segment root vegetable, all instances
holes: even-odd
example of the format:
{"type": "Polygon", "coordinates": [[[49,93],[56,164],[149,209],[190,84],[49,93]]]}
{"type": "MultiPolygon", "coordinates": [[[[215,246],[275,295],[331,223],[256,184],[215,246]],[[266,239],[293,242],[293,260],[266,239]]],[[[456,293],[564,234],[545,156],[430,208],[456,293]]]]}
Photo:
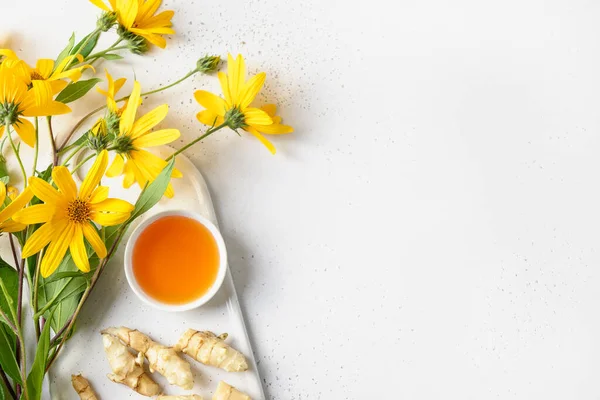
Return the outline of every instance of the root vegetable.
{"type": "Polygon", "coordinates": [[[212,400],[252,400],[249,396],[233,387],[225,382],[221,381],[218,385],[217,389],[212,398],[212,400]]]}
{"type": "Polygon", "coordinates": [[[93,391],[88,380],[79,374],[80,375],[72,375],[72,385],[74,389],[78,394],[81,400],[98,400],[97,396],[93,391]]]}
{"type": "Polygon", "coordinates": [[[117,338],[111,335],[106,334],[102,334],[104,348],[113,373],[107,375],[110,380],[114,382],[124,384],[140,394],[150,397],[155,396],[161,393],[160,388],[143,369],[143,360],[140,356],[134,357],[123,343],[117,338]]]}
{"type": "Polygon", "coordinates": [[[202,396],[196,395],[181,395],[173,396],[161,395],[163,396],[159,396],[156,400],[203,400],[202,396]]]}
{"type": "Polygon", "coordinates": [[[165,377],[170,384],[176,385],[188,390],[193,387],[193,379],[190,364],[178,355],[174,349],[155,342],[141,332],[124,327],[118,328],[108,328],[101,333],[109,334],[120,339],[124,343],[145,356],[149,363],[150,372],[156,371],[165,377]]]}
{"type": "Polygon", "coordinates": [[[221,368],[229,372],[238,372],[248,370],[248,365],[244,355],[227,344],[224,341],[228,334],[217,336],[213,333],[208,331],[197,331],[192,329],[188,329],[179,340],[174,348],[178,351],[181,351],[198,361],[204,364],[221,368]]]}

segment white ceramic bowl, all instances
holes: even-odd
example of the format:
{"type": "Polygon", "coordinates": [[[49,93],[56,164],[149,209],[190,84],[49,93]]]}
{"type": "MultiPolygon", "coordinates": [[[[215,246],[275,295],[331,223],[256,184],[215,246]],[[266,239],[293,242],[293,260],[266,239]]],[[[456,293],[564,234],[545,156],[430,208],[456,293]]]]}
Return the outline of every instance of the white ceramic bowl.
{"type": "Polygon", "coordinates": [[[134,293],[144,302],[158,309],[166,311],[187,311],[198,307],[209,301],[218,291],[224,280],[227,268],[227,254],[224,241],[217,227],[206,218],[196,213],[183,210],[171,210],[162,212],[156,214],[144,221],[135,228],[128,240],[125,251],[124,267],[127,280],[134,293]],[[219,264],[217,276],[214,283],[204,295],[191,302],[182,304],[169,304],[161,302],[145,293],[137,281],[133,269],[133,264],[132,259],[134,247],[141,233],[152,223],[166,216],[181,216],[190,218],[200,223],[209,230],[216,242],[219,254],[219,264]]]}

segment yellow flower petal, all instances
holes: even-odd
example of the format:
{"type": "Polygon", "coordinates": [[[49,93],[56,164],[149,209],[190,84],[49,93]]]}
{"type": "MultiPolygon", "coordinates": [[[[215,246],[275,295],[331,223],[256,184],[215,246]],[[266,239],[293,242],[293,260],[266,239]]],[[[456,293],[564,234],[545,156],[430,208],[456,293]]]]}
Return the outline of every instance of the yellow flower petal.
{"type": "Polygon", "coordinates": [[[18,118],[16,122],[12,125],[16,132],[24,143],[31,147],[35,147],[35,135],[36,137],[35,129],[33,125],[29,120],[22,118],[18,118]]]}
{"type": "Polygon", "coordinates": [[[244,129],[247,131],[257,138],[272,154],[276,154],[276,150],[274,146],[261,134],[255,129],[252,127],[248,126],[244,129]]]}
{"type": "Polygon", "coordinates": [[[247,108],[244,112],[245,122],[249,125],[268,125],[272,124],[272,120],[266,112],[257,108],[247,108]]]}
{"type": "Polygon", "coordinates": [[[134,123],[136,113],[140,99],[141,88],[139,82],[135,81],[133,89],[131,94],[128,100],[126,107],[121,116],[120,120],[120,124],[119,128],[122,135],[130,134],[134,123]]]}
{"type": "Polygon", "coordinates": [[[224,119],[224,118],[215,114],[209,110],[201,110],[196,116],[198,120],[199,121],[204,124],[212,127],[213,126],[221,125],[223,123],[224,119]]]}
{"type": "Polygon", "coordinates": [[[90,203],[92,204],[100,202],[108,198],[109,190],[110,189],[106,186],[98,186],[94,191],[91,196],[89,202],[90,203]]]}
{"type": "Polygon", "coordinates": [[[85,178],[81,185],[79,194],[79,198],[87,202],[91,196],[91,195],[98,185],[99,185],[100,181],[106,170],[108,162],[108,152],[104,149],[97,157],[94,163],[85,178]]]}
{"type": "Polygon", "coordinates": [[[233,106],[233,102],[231,94],[229,87],[228,79],[227,75],[223,72],[218,72],[218,76],[225,99],[227,103],[227,108],[231,108],[233,106]]]}
{"type": "Polygon", "coordinates": [[[233,104],[239,104],[240,98],[240,92],[245,82],[246,73],[246,69],[245,62],[242,56],[238,55],[236,60],[234,60],[230,53],[228,56],[228,83],[230,92],[232,99],[233,104]]]}
{"type": "Polygon", "coordinates": [[[28,187],[14,200],[1,211],[0,212],[0,222],[4,222],[13,216],[16,212],[20,210],[33,198],[33,194],[30,188],[28,187]]]}
{"type": "Polygon", "coordinates": [[[82,231],[85,237],[100,259],[107,257],[107,250],[105,245],[98,234],[95,227],[91,223],[81,224],[82,228],[82,231]]]}
{"type": "Polygon", "coordinates": [[[77,187],[68,168],[62,166],[58,166],[53,168],[52,175],[52,179],[57,185],[60,192],[64,194],[67,200],[74,200],[77,196],[77,187]]]}
{"type": "Polygon", "coordinates": [[[99,212],[105,212],[113,213],[111,212],[120,213],[129,213],[134,210],[134,206],[128,202],[124,200],[115,198],[109,198],[99,202],[91,205],[91,210],[99,212]]]}
{"type": "Polygon", "coordinates": [[[136,147],[142,148],[159,146],[170,143],[179,138],[180,134],[179,130],[175,129],[164,129],[162,130],[154,131],[141,136],[134,140],[132,144],[136,147]]]}
{"type": "Polygon", "coordinates": [[[167,104],[165,104],[155,108],[151,111],[139,118],[133,125],[130,136],[134,139],[144,134],[153,128],[162,121],[163,121],[167,114],[169,108],[167,104]]]}
{"type": "Polygon", "coordinates": [[[50,221],[54,215],[56,211],[56,207],[51,204],[38,204],[23,209],[14,214],[13,219],[14,220],[20,223],[28,225],[34,224],[43,223],[50,221]]]}
{"type": "Polygon", "coordinates": [[[130,32],[131,31],[136,34],[143,37],[151,43],[163,49],[166,48],[166,41],[162,36],[154,34],[148,33],[147,31],[139,29],[134,28],[130,28],[130,32]]]}
{"type": "Polygon", "coordinates": [[[36,64],[36,68],[40,76],[44,78],[45,79],[49,78],[54,68],[54,60],[50,59],[39,59],[36,64]]]}
{"type": "Polygon", "coordinates": [[[5,198],[6,200],[7,190],[6,185],[2,182],[0,182],[0,205],[4,204],[5,198]]]}
{"type": "Polygon", "coordinates": [[[275,117],[277,108],[275,104],[267,104],[259,108],[261,109],[267,113],[271,118],[275,117]]]}
{"type": "Polygon", "coordinates": [[[224,116],[227,108],[225,101],[221,98],[209,92],[202,90],[197,90],[194,94],[196,101],[201,105],[213,113],[220,116],[224,116]]]}
{"type": "Polygon", "coordinates": [[[266,73],[261,72],[250,79],[244,86],[241,92],[239,102],[240,107],[243,111],[250,105],[257,95],[264,84],[266,77],[266,73]]]}
{"type": "Polygon", "coordinates": [[[123,172],[124,176],[123,183],[123,187],[126,188],[130,188],[135,181],[135,173],[134,169],[136,169],[136,168],[132,161],[128,160],[125,164],[123,172]]]}
{"type": "Polygon", "coordinates": [[[129,0],[117,0],[116,3],[117,10],[119,10],[119,20],[122,25],[129,30],[132,26],[135,20],[138,10],[139,1],[129,0]]]}
{"type": "Polygon", "coordinates": [[[41,274],[45,279],[52,274],[57,269],[65,255],[73,238],[75,229],[75,224],[70,223],[65,225],[61,231],[58,231],[56,235],[50,243],[43,256],[40,267],[41,274]]]}
{"type": "Polygon", "coordinates": [[[126,82],[126,78],[120,78],[114,81],[114,91],[113,95],[120,91],[120,90],[125,83],[126,82]]]}
{"type": "Polygon", "coordinates": [[[168,198],[173,198],[175,193],[173,187],[171,183],[169,183],[166,190],[165,191],[164,195],[168,198]]]}
{"type": "Polygon", "coordinates": [[[31,177],[29,180],[29,187],[33,193],[37,197],[41,200],[46,203],[54,204],[59,203],[62,197],[59,192],[47,182],[39,178],[35,177],[31,177]]]}
{"type": "Polygon", "coordinates": [[[4,232],[8,233],[19,232],[23,230],[28,226],[11,220],[9,220],[2,223],[0,223],[0,232],[4,232]]]}
{"type": "Polygon", "coordinates": [[[183,176],[182,172],[177,169],[178,168],[173,168],[173,170],[171,176],[173,178],[182,178],[183,176]]]}
{"type": "Polygon", "coordinates": [[[26,243],[22,251],[22,258],[26,258],[37,253],[47,245],[52,239],[55,232],[55,228],[59,227],[63,227],[67,224],[64,222],[55,224],[51,222],[47,222],[39,228],[28,238],[26,243]]]}
{"type": "Polygon", "coordinates": [[[93,211],[91,217],[92,220],[100,225],[105,226],[112,226],[120,224],[126,221],[130,217],[129,213],[104,213],[93,211]]]}
{"type": "Polygon", "coordinates": [[[102,0],[89,0],[90,2],[103,10],[109,12],[111,12],[111,9],[108,8],[102,0]]]}
{"type": "Polygon", "coordinates": [[[74,262],[78,269],[85,273],[90,272],[90,266],[86,249],[83,236],[82,227],[80,224],[76,224],[74,228],[74,233],[69,247],[72,258],[74,262]]]}
{"type": "Polygon", "coordinates": [[[121,155],[117,154],[114,159],[111,165],[106,172],[106,176],[111,177],[115,177],[120,175],[123,173],[124,165],[124,159],[121,155]]]}
{"type": "Polygon", "coordinates": [[[260,132],[266,134],[282,134],[291,133],[294,131],[292,127],[287,125],[283,125],[278,123],[274,123],[270,125],[251,125],[260,132]]]}

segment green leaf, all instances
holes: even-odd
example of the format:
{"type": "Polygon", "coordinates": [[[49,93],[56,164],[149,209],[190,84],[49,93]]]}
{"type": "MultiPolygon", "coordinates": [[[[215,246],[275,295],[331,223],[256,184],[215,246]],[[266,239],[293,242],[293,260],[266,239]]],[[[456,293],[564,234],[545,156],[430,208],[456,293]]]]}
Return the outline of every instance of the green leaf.
{"type": "MultiPolygon", "coordinates": [[[[13,306],[17,303],[18,289],[18,274],[16,270],[2,259],[0,257],[0,279],[5,289],[7,290],[8,298],[4,295],[4,291],[0,289],[0,308],[6,315],[10,316],[12,313],[11,309],[14,310],[13,306]]],[[[1,317],[0,321],[2,321],[1,317]]]]}
{"type": "Polygon", "coordinates": [[[144,188],[137,201],[134,209],[128,222],[128,224],[157,204],[164,194],[170,182],[172,172],[174,167],[175,159],[173,158],[165,167],[157,177],[157,178],[144,188]]]}
{"type": "Polygon", "coordinates": [[[59,54],[55,62],[55,65],[58,65],[64,58],[68,56],[73,48],[75,39],[75,33],[72,33],[67,45],[59,54]]]}
{"type": "Polygon", "coordinates": [[[68,85],[60,92],[56,98],[56,100],[66,104],[76,100],[82,97],[98,83],[102,80],[98,78],[94,78],[87,80],[81,80],[77,82],[73,82],[68,85]]]}
{"type": "Polygon", "coordinates": [[[123,56],[116,54],[104,54],[100,57],[103,58],[107,60],[118,60],[123,59],[123,56]]]}
{"type": "Polygon", "coordinates": [[[93,270],[87,273],[84,273],[78,270],[79,271],[70,271],[56,272],[39,284],[42,286],[67,278],[76,278],[84,276],[89,280],[93,274],[93,270]]]}
{"type": "Polygon", "coordinates": [[[22,382],[16,357],[16,345],[15,347],[16,339],[14,334],[5,324],[0,324],[0,365],[7,375],[15,381],[22,384],[22,382]]]}
{"type": "Polygon", "coordinates": [[[9,397],[9,395],[6,388],[4,384],[4,382],[0,382],[0,400],[7,400],[9,397]]]}
{"type": "Polygon", "coordinates": [[[85,59],[92,52],[95,47],[100,36],[101,32],[96,32],[85,36],[72,50],[70,54],[74,55],[77,54],[81,54],[85,59]],[[81,47],[85,42],[85,46],[81,47]]]}
{"type": "Polygon", "coordinates": [[[45,375],[46,365],[48,359],[50,343],[50,324],[45,324],[38,342],[35,357],[31,369],[27,378],[27,385],[29,400],[41,400],[41,396],[44,376],[45,375]]]}
{"type": "MultiPolygon", "coordinates": [[[[60,330],[68,320],[76,309],[80,299],[87,286],[89,279],[89,274],[85,274],[79,271],[75,265],[69,253],[67,253],[65,257],[54,274],[47,278],[40,278],[38,297],[38,310],[44,308],[49,301],[58,295],[57,299],[55,302],[44,315],[54,331],[56,332],[60,330]],[[60,279],[54,277],[59,275],[60,279]]],[[[98,264],[98,258],[95,254],[89,257],[91,270],[94,271],[98,264]]],[[[86,245],[87,253],[92,255],[91,246],[86,245]]]]}

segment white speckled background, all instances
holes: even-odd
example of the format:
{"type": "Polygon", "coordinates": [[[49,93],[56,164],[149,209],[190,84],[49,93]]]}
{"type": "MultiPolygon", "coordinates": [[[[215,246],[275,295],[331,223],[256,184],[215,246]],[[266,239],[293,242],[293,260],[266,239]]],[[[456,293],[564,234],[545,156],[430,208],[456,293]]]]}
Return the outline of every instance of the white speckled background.
{"type": "MultiPolygon", "coordinates": [[[[254,139],[229,133],[219,134],[187,153],[208,180],[230,254],[230,263],[269,400],[394,399],[600,399],[600,255],[599,251],[600,201],[600,3],[588,0],[408,1],[229,0],[224,2],[171,0],[164,3],[176,10],[177,35],[170,38],[168,50],[150,54],[146,63],[117,63],[123,73],[136,73],[144,88],[152,88],[185,74],[203,53],[244,52],[251,70],[268,72],[267,88],[260,99],[279,102],[284,120],[296,127],[296,135],[274,139],[280,153],[272,158],[254,139]]],[[[2,33],[12,33],[12,45],[26,54],[54,57],[75,27],[80,35],[94,24],[97,11],[84,0],[3,2],[2,33]]],[[[200,109],[191,98],[195,88],[217,89],[216,79],[197,79],[147,103],[149,107],[166,99],[173,105],[166,124],[179,126],[187,139],[201,132],[193,116],[200,109]]],[[[89,96],[95,105],[100,96],[89,96]]]]}

